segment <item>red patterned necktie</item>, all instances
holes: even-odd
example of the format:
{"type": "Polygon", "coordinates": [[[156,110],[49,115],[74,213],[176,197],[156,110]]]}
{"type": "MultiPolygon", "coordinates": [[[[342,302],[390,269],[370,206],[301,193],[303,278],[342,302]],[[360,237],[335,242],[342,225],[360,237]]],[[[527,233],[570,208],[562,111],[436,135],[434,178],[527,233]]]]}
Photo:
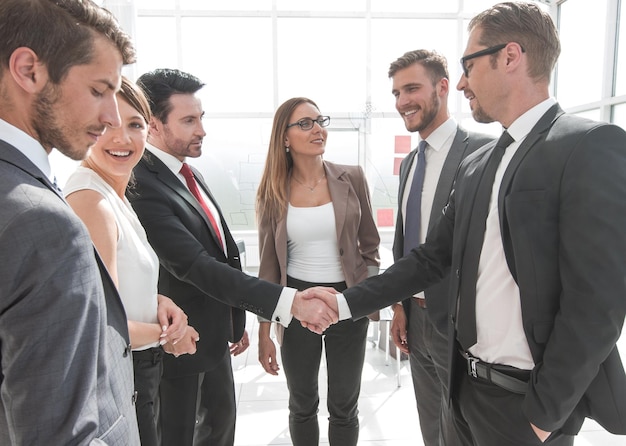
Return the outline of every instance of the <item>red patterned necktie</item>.
{"type": "Polygon", "coordinates": [[[210,209],[203,198],[200,192],[194,175],[190,167],[187,163],[183,163],[180,173],[185,177],[186,182],[189,189],[193,195],[197,200],[205,212],[210,222],[219,241],[220,246],[223,250],[223,243],[220,231],[216,221],[210,209]]]}

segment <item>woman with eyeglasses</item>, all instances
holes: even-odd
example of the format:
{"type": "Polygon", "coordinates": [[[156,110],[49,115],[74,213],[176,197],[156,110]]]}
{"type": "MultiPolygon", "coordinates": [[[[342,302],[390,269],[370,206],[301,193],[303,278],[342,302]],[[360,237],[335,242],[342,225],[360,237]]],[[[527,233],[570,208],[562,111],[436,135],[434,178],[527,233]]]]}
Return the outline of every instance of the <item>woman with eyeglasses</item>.
{"type": "Polygon", "coordinates": [[[123,77],[121,88],[117,95],[121,127],[107,129],[90,150],[86,158],[68,180],[64,188],[67,201],[81,220],[85,223],[95,246],[118,290],[126,311],[133,358],[134,380],[137,397],[135,404],[140,437],[142,445],[158,445],[156,410],[158,392],[162,371],[162,351],[176,355],[195,353],[198,334],[194,328],[187,325],[187,316],[171,299],[157,293],[159,262],[156,254],[149,244],[145,232],[125,195],[132,176],[132,170],[142,157],[145,147],[150,117],[150,109],[144,94],[134,83],[123,77]]]}
{"type": "MultiPolygon", "coordinates": [[[[379,272],[379,237],[373,217],[368,187],[362,167],[333,164],[323,159],[328,133],[329,116],[322,116],[316,104],[308,98],[292,98],[283,103],[275,113],[265,168],[257,193],[260,260],[259,277],[270,281],[302,290],[317,285],[329,286],[341,291],[379,272]]],[[[285,329],[277,325],[277,338],[281,346],[281,355],[289,392],[289,427],[292,441],[295,446],[319,445],[318,407],[319,403],[318,377],[324,342],[328,380],[329,444],[336,446],[357,445],[359,431],[358,402],[368,327],[368,318],[356,321],[348,320],[332,325],[321,337],[295,322],[285,329]]],[[[270,336],[270,322],[261,321],[259,331],[259,360],[267,373],[277,376],[279,369],[275,346],[270,336]]]]}

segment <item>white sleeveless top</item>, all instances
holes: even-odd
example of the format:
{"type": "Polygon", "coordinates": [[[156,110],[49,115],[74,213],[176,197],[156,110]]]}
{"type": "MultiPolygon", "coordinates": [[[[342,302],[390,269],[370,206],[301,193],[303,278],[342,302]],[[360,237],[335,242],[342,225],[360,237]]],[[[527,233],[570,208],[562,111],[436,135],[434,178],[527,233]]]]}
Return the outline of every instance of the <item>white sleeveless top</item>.
{"type": "MultiPolygon", "coordinates": [[[[126,197],[122,200],[115,192],[112,187],[91,169],[79,166],[75,172],[71,175],[63,189],[65,196],[77,191],[86,189],[98,192],[107,200],[113,210],[118,230],[117,259],[119,293],[129,320],[150,323],[157,323],[157,286],[159,270],[159,262],[156,254],[148,242],[146,234],[144,229],[126,197]]],[[[141,350],[160,345],[156,343],[140,347],[134,350],[141,350]]]]}
{"type": "Polygon", "coordinates": [[[291,277],[304,281],[315,283],[337,283],[345,280],[340,259],[336,230],[334,209],[332,202],[315,207],[294,207],[289,203],[286,222],[287,236],[287,274],[291,277]]]}

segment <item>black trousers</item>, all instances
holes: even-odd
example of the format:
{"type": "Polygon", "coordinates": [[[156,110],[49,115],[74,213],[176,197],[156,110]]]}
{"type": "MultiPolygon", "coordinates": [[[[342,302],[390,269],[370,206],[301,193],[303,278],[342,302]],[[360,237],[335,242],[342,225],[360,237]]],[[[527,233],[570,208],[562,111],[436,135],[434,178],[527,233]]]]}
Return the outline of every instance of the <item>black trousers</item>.
{"type": "Polygon", "coordinates": [[[158,446],[157,415],[158,397],[159,385],[162,373],[162,361],[164,352],[161,347],[157,347],[144,350],[132,352],[133,357],[134,379],[135,389],[137,396],[135,406],[141,443],[142,446],[158,446]]]}
{"type": "MultiPolygon", "coordinates": [[[[322,354],[322,341],[325,348],[328,380],[327,403],[329,414],[329,443],[333,446],[356,446],[359,433],[358,403],[369,319],[363,318],[357,321],[347,320],[331,326],[322,337],[302,327],[298,321],[294,320],[285,331],[281,351],[283,366],[289,390],[289,428],[293,446],[315,446],[319,444],[319,426],[317,416],[319,404],[319,371],[322,354]]],[[[288,285],[301,290],[317,284],[300,281],[288,277],[288,285]]],[[[323,285],[332,286],[340,291],[345,290],[345,283],[323,285]]]]}
{"type": "Polygon", "coordinates": [[[511,392],[491,383],[475,378],[470,377],[467,372],[467,364],[463,361],[458,361],[458,366],[455,372],[459,382],[458,390],[452,400],[454,419],[458,433],[463,440],[463,444],[481,446],[572,446],[574,442],[574,436],[565,435],[560,432],[554,432],[544,444],[537,437],[522,410],[524,395],[511,392]]]}
{"type": "Polygon", "coordinates": [[[225,355],[218,365],[213,369],[202,373],[173,378],[162,377],[160,389],[160,412],[159,419],[161,427],[162,446],[233,446],[234,442],[236,411],[234,381],[229,350],[226,349],[225,355]]]}

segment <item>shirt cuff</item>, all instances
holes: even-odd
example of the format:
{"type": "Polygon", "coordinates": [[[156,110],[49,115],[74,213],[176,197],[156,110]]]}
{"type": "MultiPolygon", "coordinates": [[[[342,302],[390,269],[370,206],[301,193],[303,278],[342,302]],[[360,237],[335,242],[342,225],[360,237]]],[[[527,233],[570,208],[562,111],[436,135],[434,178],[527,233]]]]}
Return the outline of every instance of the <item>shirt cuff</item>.
{"type": "Polygon", "coordinates": [[[351,311],[343,294],[341,293],[336,294],[336,295],[339,314],[339,320],[344,320],[351,319],[352,317],[351,311]]]}
{"type": "Polygon", "coordinates": [[[291,313],[292,304],[296,294],[297,290],[293,288],[284,287],[279,297],[279,299],[271,320],[275,322],[279,323],[285,327],[288,327],[293,317],[291,313]]]}

